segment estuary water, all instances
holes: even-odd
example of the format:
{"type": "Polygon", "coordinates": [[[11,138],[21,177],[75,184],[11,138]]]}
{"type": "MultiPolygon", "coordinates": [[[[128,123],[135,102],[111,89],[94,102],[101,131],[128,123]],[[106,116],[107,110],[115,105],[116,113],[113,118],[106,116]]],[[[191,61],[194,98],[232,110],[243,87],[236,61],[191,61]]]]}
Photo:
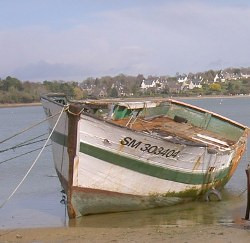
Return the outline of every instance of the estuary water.
{"type": "MultiPolygon", "coordinates": [[[[178,226],[198,224],[233,224],[241,219],[245,215],[246,205],[246,193],[242,193],[246,188],[246,179],[245,170],[249,161],[248,152],[250,148],[249,146],[241,162],[233,176],[225,188],[222,193],[223,200],[219,202],[209,202],[197,201],[170,207],[139,211],[88,216],[72,220],[68,220],[65,209],[65,205],[59,203],[62,198],[60,184],[54,169],[51,148],[49,145],[45,149],[40,158],[24,182],[13,196],[0,210],[0,229],[42,227],[84,226],[89,227],[140,227],[144,225],[178,226]]],[[[47,123],[46,122],[32,130],[0,144],[0,205],[4,202],[20,182],[34,161],[39,152],[38,148],[42,147],[44,140],[48,135],[47,123]],[[11,149],[5,152],[2,151],[25,141],[31,145],[11,149]],[[5,160],[26,153],[26,155],[7,161],[5,160]],[[33,150],[37,150],[32,153],[28,153],[33,150]]],[[[250,127],[250,97],[240,97],[238,98],[215,98],[193,99],[182,99],[182,101],[210,110],[237,121],[250,127]]],[[[41,106],[28,107],[0,108],[0,141],[44,119],[45,115],[41,106]]]]}

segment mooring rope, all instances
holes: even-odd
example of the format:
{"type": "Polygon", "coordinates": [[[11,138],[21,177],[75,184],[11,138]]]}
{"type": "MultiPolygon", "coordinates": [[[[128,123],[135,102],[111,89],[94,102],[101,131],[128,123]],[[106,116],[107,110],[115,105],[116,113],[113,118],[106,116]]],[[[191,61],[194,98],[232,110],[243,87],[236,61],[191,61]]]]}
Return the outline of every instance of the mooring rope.
{"type": "Polygon", "coordinates": [[[69,110],[69,106],[68,105],[65,109],[65,111],[66,111],[70,114],[75,116],[79,116],[86,108],[87,107],[83,107],[78,113],[75,113],[69,110]]]}
{"type": "Polygon", "coordinates": [[[12,147],[7,148],[3,150],[0,150],[0,153],[6,152],[10,150],[14,150],[25,146],[41,142],[46,140],[46,138],[42,139],[35,141],[27,143],[24,143],[18,144],[12,147]]]}
{"type": "Polygon", "coordinates": [[[17,146],[28,143],[29,142],[41,137],[48,134],[48,132],[45,133],[40,135],[29,139],[22,142],[16,145],[17,146]]]}
{"type": "MultiPolygon", "coordinates": [[[[61,113],[59,112],[55,114],[51,116],[50,116],[43,120],[35,124],[31,125],[31,126],[24,129],[22,131],[18,132],[15,134],[1,141],[0,140],[0,144],[5,142],[25,132],[37,126],[50,119],[58,115],[59,114],[61,113]]],[[[63,110],[65,109],[64,107],[63,110]]]]}
{"type": "Polygon", "coordinates": [[[65,110],[65,108],[64,106],[60,113],[58,114],[60,114],[53,128],[46,141],[41,150],[34,161],[29,169],[23,178],[6,200],[0,205],[0,208],[2,208],[12,197],[24,181],[27,177],[34,166],[38,160],[43,151],[47,144],[55,129],[62,115],[65,110]]]}
{"type": "MultiPolygon", "coordinates": [[[[23,156],[34,152],[42,149],[42,147],[38,147],[40,148],[37,148],[33,150],[26,152],[22,154],[20,154],[16,156],[6,159],[7,160],[0,161],[0,164],[2,164],[8,161],[18,158],[23,156]]],[[[52,146],[51,145],[51,144],[49,144],[44,147],[52,146]]]]}

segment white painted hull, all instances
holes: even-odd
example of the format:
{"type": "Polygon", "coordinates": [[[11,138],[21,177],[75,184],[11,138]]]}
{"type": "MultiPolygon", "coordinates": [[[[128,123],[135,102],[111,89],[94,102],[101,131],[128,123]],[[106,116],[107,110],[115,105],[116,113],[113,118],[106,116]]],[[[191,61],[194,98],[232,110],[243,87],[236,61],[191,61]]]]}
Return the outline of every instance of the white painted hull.
{"type": "MultiPolygon", "coordinates": [[[[215,172],[228,168],[233,154],[233,150],[228,154],[221,155],[211,159],[211,155],[207,153],[206,148],[202,147],[189,147],[185,145],[174,145],[161,139],[153,138],[144,134],[137,134],[127,129],[116,127],[90,117],[82,116],[79,126],[80,131],[78,145],[82,142],[106,150],[135,159],[142,161],[143,163],[147,163],[164,168],[168,168],[175,171],[184,171],[191,174],[200,173],[206,173],[210,165],[216,168],[215,172]],[[177,157],[173,158],[167,158],[164,156],[143,152],[139,149],[135,149],[130,147],[122,146],[120,142],[125,137],[132,137],[138,141],[143,141],[144,144],[153,144],[159,147],[163,147],[180,151],[177,157]],[[199,163],[197,164],[198,159],[199,163]]],[[[160,179],[153,176],[147,175],[109,163],[83,153],[78,152],[79,161],[74,171],[74,182],[73,186],[118,192],[128,194],[144,196],[148,196],[152,194],[165,194],[169,192],[179,192],[191,189],[200,189],[203,184],[189,184],[181,183],[164,179],[160,179]]]]}
{"type": "MultiPolygon", "coordinates": [[[[237,165],[240,158],[236,157],[238,147],[215,154],[211,153],[205,146],[194,146],[171,142],[171,138],[160,138],[156,136],[134,131],[87,115],[82,114],[78,123],[77,134],[76,152],[73,164],[72,185],[68,186],[69,176],[69,162],[66,139],[68,135],[68,118],[65,112],[62,118],[55,130],[55,134],[52,138],[53,154],[56,169],[62,184],[66,190],[71,190],[71,203],[76,216],[95,213],[134,210],[170,205],[192,199],[209,189],[223,186],[229,179],[235,166],[232,166],[232,160],[237,165]]],[[[52,114],[59,112],[63,107],[48,101],[43,101],[43,106],[52,114]]],[[[57,117],[50,121],[50,129],[52,129],[57,117]]],[[[244,143],[240,148],[243,152],[245,148],[244,143]]]]}

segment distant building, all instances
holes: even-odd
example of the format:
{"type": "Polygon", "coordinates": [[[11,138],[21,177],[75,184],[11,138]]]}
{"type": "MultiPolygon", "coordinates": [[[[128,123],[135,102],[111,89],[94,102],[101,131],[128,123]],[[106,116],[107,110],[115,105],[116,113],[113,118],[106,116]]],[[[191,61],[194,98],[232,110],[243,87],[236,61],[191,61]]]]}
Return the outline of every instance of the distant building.
{"type": "Polygon", "coordinates": [[[153,88],[157,88],[155,89],[160,90],[164,89],[165,86],[167,82],[167,79],[165,78],[160,77],[156,77],[152,79],[151,78],[149,79],[144,79],[142,82],[140,88],[146,90],[144,89],[153,88]]]}
{"type": "Polygon", "coordinates": [[[224,75],[223,73],[225,80],[237,80],[241,78],[241,76],[242,78],[241,73],[226,72],[224,72],[224,75]]]}
{"type": "Polygon", "coordinates": [[[218,72],[220,73],[217,73],[214,79],[214,82],[225,82],[226,80],[224,76],[222,69],[221,71],[218,72]]]}
{"type": "Polygon", "coordinates": [[[101,89],[99,88],[97,88],[94,90],[93,91],[91,94],[91,96],[98,97],[98,98],[102,98],[107,97],[107,92],[105,87],[101,89]]]}
{"type": "Polygon", "coordinates": [[[187,81],[188,79],[187,75],[178,75],[177,78],[178,83],[183,83],[187,81]]]}
{"type": "Polygon", "coordinates": [[[195,88],[202,88],[202,85],[203,79],[200,75],[200,77],[193,76],[193,77],[182,83],[181,84],[181,90],[183,91],[187,90],[191,90],[195,88]]]}
{"type": "Polygon", "coordinates": [[[241,77],[247,79],[245,78],[250,78],[250,74],[245,73],[247,74],[245,74],[241,73],[241,77]]]}
{"type": "Polygon", "coordinates": [[[141,89],[155,88],[156,86],[156,80],[148,79],[144,80],[146,79],[144,79],[141,84],[141,89]]]}

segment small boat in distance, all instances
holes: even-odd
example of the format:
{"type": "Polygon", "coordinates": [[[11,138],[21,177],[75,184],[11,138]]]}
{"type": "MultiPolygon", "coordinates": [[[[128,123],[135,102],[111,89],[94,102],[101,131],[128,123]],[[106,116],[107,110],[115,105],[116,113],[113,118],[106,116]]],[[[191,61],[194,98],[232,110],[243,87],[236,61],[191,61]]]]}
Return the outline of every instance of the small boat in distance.
{"type": "Polygon", "coordinates": [[[217,114],[195,106],[171,99],[151,99],[145,100],[115,99],[71,101],[61,94],[48,94],[41,97],[41,101],[46,115],[49,119],[49,127],[51,131],[55,128],[51,138],[54,163],[60,181],[67,195],[67,202],[68,214],[70,218],[91,214],[136,210],[173,205],[201,197],[214,190],[220,190],[230,179],[241,159],[246,147],[248,127],[217,114]]]}

